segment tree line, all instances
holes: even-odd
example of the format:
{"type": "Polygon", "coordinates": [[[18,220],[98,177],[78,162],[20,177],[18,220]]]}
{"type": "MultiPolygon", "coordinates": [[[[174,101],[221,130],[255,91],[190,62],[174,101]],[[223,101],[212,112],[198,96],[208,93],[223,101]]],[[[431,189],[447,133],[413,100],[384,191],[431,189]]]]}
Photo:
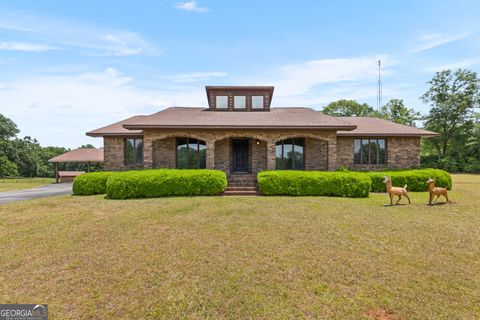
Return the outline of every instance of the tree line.
{"type": "MultiPolygon", "coordinates": [[[[419,99],[430,107],[428,114],[423,114],[405,106],[403,99],[392,99],[378,110],[365,103],[360,103],[354,100],[340,100],[329,104],[323,108],[322,112],[335,116],[361,116],[378,117],[402,124],[419,127],[439,133],[438,137],[422,140],[421,159],[422,166],[438,168],[453,172],[480,172],[480,114],[478,110],[480,103],[480,81],[476,73],[470,70],[459,69],[455,71],[450,70],[438,71],[428,83],[430,87],[419,99]]],[[[0,177],[11,176],[40,177],[55,177],[54,164],[48,163],[49,159],[70,150],[63,147],[41,147],[37,140],[28,136],[21,138],[17,137],[19,130],[16,124],[8,118],[0,114],[0,177]]],[[[62,163],[59,170],[86,170],[86,164],[62,163]]],[[[93,145],[85,145],[81,148],[93,148],[93,145]]]]}
{"type": "Polygon", "coordinates": [[[480,103],[480,81],[476,73],[470,70],[459,69],[455,71],[447,70],[436,73],[432,79],[428,81],[429,89],[419,99],[430,107],[429,112],[423,115],[412,108],[406,107],[402,99],[393,99],[376,111],[372,106],[352,100],[341,100],[331,103],[323,108],[322,112],[333,116],[366,116],[383,118],[398,123],[413,126],[419,126],[425,129],[439,133],[438,137],[422,140],[421,157],[421,163],[423,167],[440,168],[452,172],[480,172],[480,114],[478,110],[480,103]]]}
{"type": "MultiPolygon", "coordinates": [[[[55,147],[51,146],[45,147],[40,146],[37,140],[28,136],[22,138],[18,137],[19,130],[16,124],[10,119],[0,114],[0,177],[16,176],[29,177],[55,177],[55,168],[53,163],[49,163],[48,160],[56,156],[71,150],[63,147],[55,147]]],[[[86,171],[86,164],[68,163],[62,163],[59,167],[60,170],[74,170],[86,171]]],[[[89,144],[81,146],[83,148],[94,148],[94,146],[89,144]]]]}

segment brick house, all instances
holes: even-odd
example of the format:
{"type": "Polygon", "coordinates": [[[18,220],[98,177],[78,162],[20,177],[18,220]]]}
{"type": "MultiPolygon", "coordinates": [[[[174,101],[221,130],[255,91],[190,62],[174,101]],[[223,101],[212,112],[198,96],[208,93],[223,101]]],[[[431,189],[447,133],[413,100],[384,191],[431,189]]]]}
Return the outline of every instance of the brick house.
{"type": "Polygon", "coordinates": [[[370,117],[332,117],[309,108],[292,107],[270,108],[274,87],[252,86],[206,86],[209,108],[172,107],[150,115],[134,117],[88,132],[88,136],[104,138],[104,166],[106,170],[120,170],[146,168],[206,168],[223,170],[230,176],[236,173],[256,173],[262,170],[288,169],[295,170],[334,170],[341,166],[346,166],[353,170],[380,170],[388,168],[412,168],[420,166],[420,138],[436,136],[436,133],[370,117]]]}

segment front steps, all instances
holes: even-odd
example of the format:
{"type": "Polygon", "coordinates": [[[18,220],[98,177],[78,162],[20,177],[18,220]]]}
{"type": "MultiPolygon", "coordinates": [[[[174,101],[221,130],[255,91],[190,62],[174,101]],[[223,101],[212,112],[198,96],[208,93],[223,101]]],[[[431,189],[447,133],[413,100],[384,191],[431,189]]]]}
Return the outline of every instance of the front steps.
{"type": "Polygon", "coordinates": [[[243,174],[233,174],[228,177],[228,184],[226,189],[223,195],[230,196],[249,195],[254,196],[260,194],[258,190],[257,185],[256,175],[247,173],[243,174]]]}

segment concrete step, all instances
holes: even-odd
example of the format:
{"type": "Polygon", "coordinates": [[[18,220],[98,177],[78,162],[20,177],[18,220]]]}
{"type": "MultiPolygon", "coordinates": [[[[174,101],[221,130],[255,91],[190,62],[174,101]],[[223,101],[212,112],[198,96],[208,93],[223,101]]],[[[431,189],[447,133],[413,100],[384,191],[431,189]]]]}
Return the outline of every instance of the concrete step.
{"type": "Polygon", "coordinates": [[[228,187],[255,187],[257,186],[256,182],[229,182],[228,185],[228,187]]]}
{"type": "Polygon", "coordinates": [[[229,186],[225,189],[228,191],[257,191],[257,190],[256,186],[229,186]]]}
{"type": "Polygon", "coordinates": [[[256,190],[246,191],[236,191],[226,190],[223,195],[226,196],[256,196],[261,194],[256,190]]]}

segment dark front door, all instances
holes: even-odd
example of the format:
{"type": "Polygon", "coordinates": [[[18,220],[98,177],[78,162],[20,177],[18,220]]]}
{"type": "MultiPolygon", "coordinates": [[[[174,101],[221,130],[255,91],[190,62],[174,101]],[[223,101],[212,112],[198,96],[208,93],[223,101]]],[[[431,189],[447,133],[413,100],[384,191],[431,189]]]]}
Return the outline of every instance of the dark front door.
{"type": "Polygon", "coordinates": [[[249,148],[249,140],[245,139],[234,139],[232,144],[233,148],[233,172],[248,172],[249,148]]]}

